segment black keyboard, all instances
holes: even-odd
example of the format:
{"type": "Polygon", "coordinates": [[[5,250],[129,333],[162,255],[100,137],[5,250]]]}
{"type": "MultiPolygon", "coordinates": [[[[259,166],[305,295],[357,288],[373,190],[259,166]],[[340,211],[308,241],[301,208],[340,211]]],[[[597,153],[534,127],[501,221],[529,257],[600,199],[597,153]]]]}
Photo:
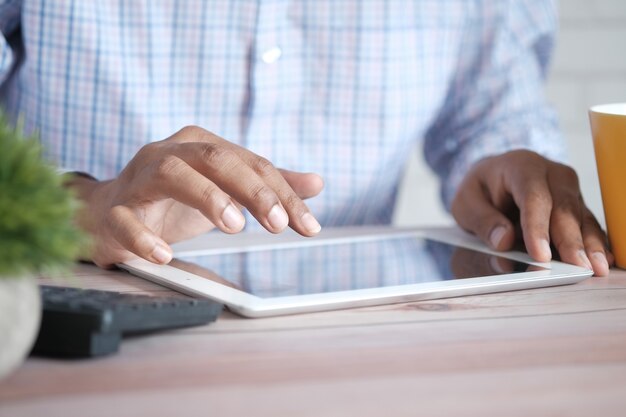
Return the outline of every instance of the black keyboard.
{"type": "Polygon", "coordinates": [[[165,329],[206,324],[216,319],[224,307],[219,303],[204,299],[195,299],[177,295],[162,297],[130,294],[107,291],[48,286],[41,286],[43,311],[41,328],[33,349],[33,354],[46,356],[91,357],[111,354],[118,350],[122,336],[145,333],[165,329]]]}

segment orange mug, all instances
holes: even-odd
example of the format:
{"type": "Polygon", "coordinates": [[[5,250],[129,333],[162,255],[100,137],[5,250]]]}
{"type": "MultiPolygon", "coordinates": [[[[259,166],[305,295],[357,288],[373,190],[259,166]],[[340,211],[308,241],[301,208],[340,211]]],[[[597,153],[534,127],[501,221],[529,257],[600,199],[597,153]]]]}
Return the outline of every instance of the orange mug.
{"type": "Polygon", "coordinates": [[[615,258],[617,266],[626,269],[626,103],[618,103],[594,106],[590,108],[589,114],[599,179],[606,222],[610,246],[615,258]]]}

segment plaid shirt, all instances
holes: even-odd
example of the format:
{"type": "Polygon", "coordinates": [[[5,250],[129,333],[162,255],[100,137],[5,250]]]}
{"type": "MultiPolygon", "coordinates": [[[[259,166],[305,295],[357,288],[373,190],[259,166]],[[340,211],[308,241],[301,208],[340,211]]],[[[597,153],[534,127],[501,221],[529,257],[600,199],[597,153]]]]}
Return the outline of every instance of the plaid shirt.
{"type": "Polygon", "coordinates": [[[21,116],[28,131],[38,130],[50,158],[65,168],[88,172],[101,179],[114,177],[143,145],[167,137],[185,125],[198,125],[272,160],[278,167],[319,173],[326,181],[326,190],[308,204],[323,225],[389,222],[408,153],[420,142],[427,160],[441,178],[444,203],[449,204],[464,174],[476,160],[516,148],[530,148],[554,159],[563,159],[563,145],[553,113],[544,100],[543,85],[557,21],[555,3],[544,0],[310,0],[306,1],[270,0],[136,0],[98,1],[0,0],[0,103],[14,120],[21,116]]]}

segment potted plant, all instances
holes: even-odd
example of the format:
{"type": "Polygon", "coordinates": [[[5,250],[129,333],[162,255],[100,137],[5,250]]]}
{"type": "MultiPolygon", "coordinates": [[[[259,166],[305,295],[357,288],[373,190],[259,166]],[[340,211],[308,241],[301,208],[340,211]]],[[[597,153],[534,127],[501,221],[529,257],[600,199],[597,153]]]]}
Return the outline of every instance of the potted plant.
{"type": "Polygon", "coordinates": [[[8,374],[18,366],[29,352],[37,334],[41,316],[41,303],[36,277],[41,274],[55,274],[70,266],[77,256],[84,239],[73,223],[73,213],[78,203],[62,185],[62,178],[53,166],[43,161],[40,143],[33,137],[24,137],[22,128],[12,126],[0,112],[0,378],[8,374]]]}

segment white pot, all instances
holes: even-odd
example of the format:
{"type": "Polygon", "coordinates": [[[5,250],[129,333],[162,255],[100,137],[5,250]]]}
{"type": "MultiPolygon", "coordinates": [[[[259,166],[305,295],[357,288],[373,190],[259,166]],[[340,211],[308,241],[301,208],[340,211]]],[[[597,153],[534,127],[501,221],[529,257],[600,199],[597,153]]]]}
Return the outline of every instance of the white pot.
{"type": "Polygon", "coordinates": [[[31,350],[39,329],[41,318],[41,300],[37,280],[31,277],[9,278],[0,276],[0,379],[11,373],[22,363],[31,350]]]}

